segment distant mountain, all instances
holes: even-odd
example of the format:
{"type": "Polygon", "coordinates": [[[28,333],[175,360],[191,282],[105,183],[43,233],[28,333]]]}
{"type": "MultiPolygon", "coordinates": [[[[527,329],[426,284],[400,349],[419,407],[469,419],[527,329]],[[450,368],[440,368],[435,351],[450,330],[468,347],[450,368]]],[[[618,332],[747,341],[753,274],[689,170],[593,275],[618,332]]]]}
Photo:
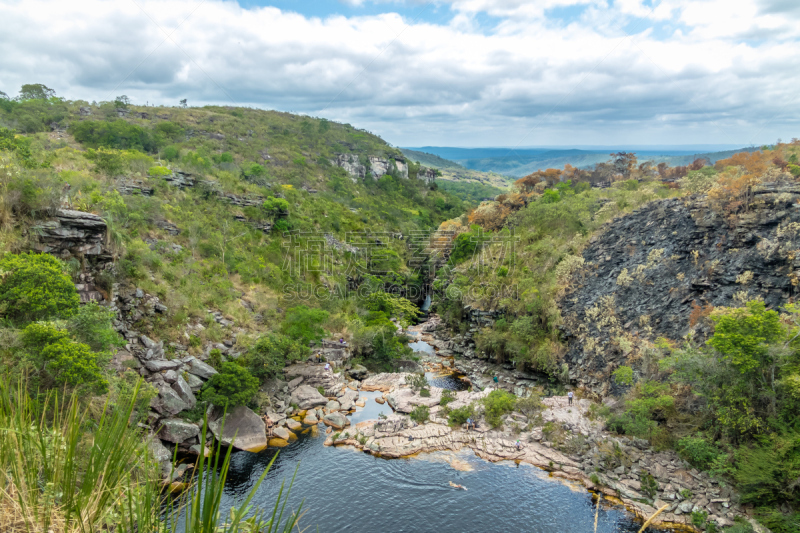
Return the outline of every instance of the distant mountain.
{"type": "Polygon", "coordinates": [[[451,168],[456,169],[463,169],[464,167],[459,164],[434,154],[424,152],[400,148],[401,152],[407,157],[427,167],[441,169],[447,169],[451,168]]]}
{"type": "Polygon", "coordinates": [[[698,158],[706,158],[712,163],[741,151],[756,151],[756,147],[733,149],[718,151],[703,151],[726,145],[699,145],[701,146],[629,147],[601,147],[590,149],[566,148],[478,148],[436,147],[409,148],[402,149],[403,153],[423,154],[429,158],[438,158],[474,171],[499,173],[511,177],[521,177],[536,171],[548,168],[562,168],[566,163],[581,168],[590,167],[598,163],[608,161],[610,152],[627,151],[636,153],[640,161],[651,160],[657,163],[664,162],[672,166],[688,164],[698,158]]]}
{"type": "Polygon", "coordinates": [[[513,182],[513,178],[491,171],[485,171],[468,169],[458,163],[444,158],[438,155],[415,150],[401,148],[401,152],[408,158],[424,166],[439,169],[441,172],[440,180],[458,182],[472,183],[490,187],[494,189],[507,189],[509,185],[513,182]]]}

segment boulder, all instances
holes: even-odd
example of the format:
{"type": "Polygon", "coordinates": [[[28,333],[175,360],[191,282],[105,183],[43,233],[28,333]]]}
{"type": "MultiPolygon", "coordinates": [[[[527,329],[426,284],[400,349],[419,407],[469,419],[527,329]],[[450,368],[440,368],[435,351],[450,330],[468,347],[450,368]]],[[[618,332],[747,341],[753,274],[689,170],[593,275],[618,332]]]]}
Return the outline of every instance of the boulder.
{"type": "Polygon", "coordinates": [[[285,440],[289,441],[290,437],[290,432],[287,428],[283,427],[278,427],[273,429],[273,435],[277,438],[285,440]]]}
{"type": "Polygon", "coordinates": [[[289,390],[293,390],[300,385],[303,381],[304,377],[302,376],[298,376],[298,377],[289,381],[288,386],[289,390]]]}
{"type": "Polygon", "coordinates": [[[338,401],[332,400],[325,405],[325,410],[329,412],[331,412],[338,411],[341,407],[340,403],[338,401]]]}
{"type": "Polygon", "coordinates": [[[172,388],[184,402],[188,405],[190,409],[194,408],[197,402],[196,398],[187,382],[183,377],[179,375],[176,380],[171,386],[172,388]]]}
{"type": "Polygon", "coordinates": [[[316,425],[319,421],[316,415],[311,412],[310,412],[308,413],[307,413],[303,420],[303,424],[308,425],[316,425]]]}
{"type": "Polygon", "coordinates": [[[357,364],[347,372],[348,376],[354,379],[361,380],[365,379],[367,375],[368,371],[363,365],[357,364]]]}
{"type": "Polygon", "coordinates": [[[149,360],[144,362],[144,365],[147,370],[151,372],[159,372],[177,369],[180,363],[177,361],[172,361],[161,359],[159,360],[149,360]]]}
{"type": "Polygon", "coordinates": [[[195,424],[179,419],[163,419],[157,434],[160,439],[174,443],[180,443],[198,435],[201,429],[195,424]]]}
{"type": "Polygon", "coordinates": [[[159,383],[155,385],[159,392],[158,397],[153,399],[151,406],[162,415],[174,415],[190,407],[167,383],[159,383]]]}
{"type": "Polygon", "coordinates": [[[303,425],[299,422],[293,419],[287,419],[286,421],[286,425],[289,429],[293,431],[297,431],[301,429],[303,425]]]}
{"type": "Polygon", "coordinates": [[[189,362],[189,367],[187,370],[187,372],[205,380],[209,379],[215,374],[217,374],[217,372],[214,368],[207,364],[193,357],[189,362]]]}
{"type": "Polygon", "coordinates": [[[311,386],[307,385],[301,385],[292,392],[291,397],[291,402],[298,405],[300,409],[304,410],[320,406],[327,405],[328,399],[320,394],[318,390],[311,386]]]}
{"type": "Polygon", "coordinates": [[[204,384],[204,383],[200,378],[193,374],[186,372],[184,378],[192,391],[196,392],[200,390],[204,384]]]}
{"type": "Polygon", "coordinates": [[[215,437],[225,445],[248,451],[259,451],[266,447],[267,441],[264,422],[255,412],[244,406],[238,406],[228,413],[224,420],[224,427],[222,421],[209,422],[209,426],[215,437]]]}
{"type": "Polygon", "coordinates": [[[325,425],[330,426],[336,429],[340,430],[347,426],[348,422],[347,418],[343,414],[336,412],[338,413],[331,413],[325,416],[322,421],[325,425]]]}
{"type": "Polygon", "coordinates": [[[358,397],[358,392],[349,388],[344,391],[344,393],[338,400],[340,404],[340,409],[343,411],[349,411],[355,407],[355,401],[358,397]]]}

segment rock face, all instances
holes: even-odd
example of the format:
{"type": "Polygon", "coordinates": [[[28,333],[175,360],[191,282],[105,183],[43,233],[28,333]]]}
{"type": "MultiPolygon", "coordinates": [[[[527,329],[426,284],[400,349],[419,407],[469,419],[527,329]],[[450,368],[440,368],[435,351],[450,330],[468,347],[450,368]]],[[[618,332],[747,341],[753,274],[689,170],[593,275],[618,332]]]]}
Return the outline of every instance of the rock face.
{"type": "Polygon", "coordinates": [[[250,451],[259,451],[267,446],[267,440],[264,421],[254,412],[245,406],[237,406],[225,418],[223,426],[223,420],[209,422],[209,427],[217,439],[227,446],[233,446],[238,449],[250,451]]]}
{"type": "Polygon", "coordinates": [[[326,395],[334,395],[345,386],[344,378],[342,373],[335,373],[324,369],[325,364],[295,364],[284,368],[285,377],[291,383],[301,384],[315,388],[322,387],[325,391],[326,395]],[[302,378],[299,382],[297,378],[302,378]]]}
{"type": "Polygon", "coordinates": [[[636,369],[642,358],[636,350],[643,339],[652,341],[659,337],[678,341],[692,329],[696,339],[703,340],[712,332],[708,315],[714,307],[736,305],[736,301],[761,296],[768,307],[777,308],[789,300],[794,290],[793,282],[800,276],[800,257],[790,252],[800,247],[800,187],[765,186],[755,191],[755,200],[749,211],[725,219],[713,210],[704,198],[669,199],[652,203],[607,225],[603,233],[593,239],[583,253],[584,267],[575,277],[574,286],[561,303],[569,349],[566,356],[571,378],[603,395],[611,393],[608,376],[618,365],[631,364],[636,369]]]}
{"type": "Polygon", "coordinates": [[[308,385],[301,385],[292,392],[291,397],[291,401],[299,406],[299,408],[304,410],[326,405],[328,401],[326,397],[321,395],[317,389],[308,385]]]}
{"type": "MultiPolygon", "coordinates": [[[[396,155],[390,157],[370,156],[367,158],[369,162],[369,173],[372,178],[376,180],[390,172],[394,165],[401,178],[408,179],[408,167],[404,158],[396,155]]],[[[348,172],[354,182],[367,177],[367,166],[362,163],[358,155],[354,154],[338,154],[336,158],[331,160],[331,164],[342,168],[348,172]]]]}
{"type": "Polygon", "coordinates": [[[39,251],[62,257],[81,256],[99,256],[106,253],[104,246],[107,225],[100,216],[90,213],[66,209],[59,209],[54,218],[35,227],[40,240],[34,247],[39,251]]]}

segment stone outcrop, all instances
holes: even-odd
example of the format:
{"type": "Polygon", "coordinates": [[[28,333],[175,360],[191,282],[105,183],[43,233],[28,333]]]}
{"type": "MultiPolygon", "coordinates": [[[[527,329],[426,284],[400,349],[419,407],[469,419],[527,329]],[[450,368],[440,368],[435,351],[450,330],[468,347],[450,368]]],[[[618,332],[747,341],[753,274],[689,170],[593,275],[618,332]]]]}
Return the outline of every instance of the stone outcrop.
{"type": "Polygon", "coordinates": [[[331,160],[331,164],[344,169],[350,175],[354,182],[365,179],[368,173],[375,181],[391,171],[393,165],[396,168],[401,178],[408,179],[408,167],[404,158],[396,155],[391,157],[369,156],[367,159],[369,163],[369,171],[358,155],[350,153],[337,154],[335,159],[331,160]]]}
{"type": "Polygon", "coordinates": [[[664,200],[651,203],[626,216],[608,223],[603,232],[591,240],[582,255],[584,266],[575,276],[572,288],[561,301],[565,337],[569,344],[566,360],[570,368],[570,377],[601,395],[613,392],[608,377],[618,365],[631,364],[636,370],[642,361],[640,349],[660,336],[678,342],[692,330],[695,339],[704,340],[712,331],[707,316],[714,307],[740,305],[742,301],[762,297],[769,308],[779,308],[795,294],[795,282],[800,278],[800,256],[793,253],[800,245],[800,187],[765,186],[755,191],[755,200],[746,213],[724,217],[711,208],[704,197],[664,200]]]}
{"type": "Polygon", "coordinates": [[[209,422],[209,428],[217,439],[227,446],[232,446],[240,450],[259,451],[267,446],[267,440],[264,422],[261,417],[245,406],[238,406],[228,413],[224,420],[209,422]]]}
{"type": "Polygon", "coordinates": [[[61,257],[99,256],[107,253],[104,246],[105,242],[107,225],[101,217],[95,214],[67,209],[59,209],[51,220],[38,224],[34,229],[38,236],[38,242],[34,247],[39,251],[61,257]]]}
{"type": "Polygon", "coordinates": [[[173,443],[180,443],[197,436],[201,429],[195,424],[179,419],[165,419],[161,421],[161,426],[158,431],[157,434],[160,439],[173,443]]]}
{"type": "Polygon", "coordinates": [[[325,395],[329,396],[333,396],[342,389],[345,385],[343,374],[325,370],[324,364],[294,364],[284,368],[284,374],[287,380],[292,381],[298,378],[302,378],[302,383],[313,388],[315,390],[319,387],[323,387],[325,395]]]}

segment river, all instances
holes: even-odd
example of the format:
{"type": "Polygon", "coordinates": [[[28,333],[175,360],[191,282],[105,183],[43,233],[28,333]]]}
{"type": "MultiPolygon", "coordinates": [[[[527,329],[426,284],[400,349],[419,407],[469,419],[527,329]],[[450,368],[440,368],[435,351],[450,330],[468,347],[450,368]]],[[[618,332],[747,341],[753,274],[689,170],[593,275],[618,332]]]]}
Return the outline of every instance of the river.
{"type": "MultiPolygon", "coordinates": [[[[233,453],[222,512],[227,516],[229,507],[241,502],[275,454],[279,455],[252,502],[256,506],[272,509],[282,481],[289,483],[296,467],[299,468],[288,505],[296,510],[302,500],[305,513],[301,521],[301,530],[327,532],[437,532],[503,532],[570,533],[594,531],[595,507],[590,494],[581,486],[572,485],[549,477],[546,472],[531,466],[483,461],[467,450],[458,453],[439,452],[406,459],[383,459],[348,448],[324,447],[325,433],[321,430],[319,436],[300,435],[298,440],[282,450],[268,449],[260,453],[233,453]],[[457,470],[448,463],[456,458],[466,464],[470,471],[457,470]],[[454,489],[449,482],[465,486],[466,490],[454,489]]],[[[600,508],[597,532],[637,532],[639,527],[621,508],[600,508]]],[[[367,397],[367,404],[351,415],[351,424],[378,417],[381,412],[389,413],[392,409],[373,400],[382,393],[361,391],[361,397],[367,397]]],[[[455,377],[429,376],[429,380],[440,386],[460,383],[455,377]]],[[[419,352],[428,350],[418,345],[419,352]]]]}

